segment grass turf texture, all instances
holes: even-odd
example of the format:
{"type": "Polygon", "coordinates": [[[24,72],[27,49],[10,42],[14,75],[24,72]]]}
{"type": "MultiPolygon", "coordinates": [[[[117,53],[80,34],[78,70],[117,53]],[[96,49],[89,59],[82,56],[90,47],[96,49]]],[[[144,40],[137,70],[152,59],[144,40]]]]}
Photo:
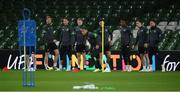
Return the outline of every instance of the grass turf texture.
{"type": "Polygon", "coordinates": [[[130,72],[128,72],[114,71],[110,73],[101,73],[103,72],[94,73],[91,71],[82,71],[77,73],[61,71],[51,71],[39,70],[35,72],[35,87],[22,87],[22,71],[18,70],[11,70],[8,72],[2,72],[2,69],[0,72],[0,91],[10,91],[12,90],[17,91],[21,90],[28,91],[60,91],[58,90],[67,91],[77,91],[71,88],[76,85],[79,86],[87,84],[95,84],[99,89],[95,90],[98,91],[134,91],[132,90],[139,91],[180,91],[180,72],[161,72],[159,71],[151,73],[135,72],[128,73],[130,72]]]}

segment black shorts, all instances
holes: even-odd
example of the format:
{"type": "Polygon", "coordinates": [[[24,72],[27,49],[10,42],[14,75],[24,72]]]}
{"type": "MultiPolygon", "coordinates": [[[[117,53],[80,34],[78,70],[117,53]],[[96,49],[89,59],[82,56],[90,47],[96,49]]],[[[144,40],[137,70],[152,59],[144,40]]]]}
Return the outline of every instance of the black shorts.
{"type": "Polygon", "coordinates": [[[76,45],[76,49],[75,47],[76,51],[77,52],[85,52],[86,48],[86,46],[82,44],[83,45],[76,45]]]}
{"type": "Polygon", "coordinates": [[[45,51],[48,52],[52,51],[56,49],[58,49],[56,44],[53,42],[54,43],[49,43],[46,45],[45,46],[45,51]]]}
{"type": "Polygon", "coordinates": [[[156,46],[149,46],[148,49],[149,54],[156,55],[158,52],[158,47],[156,46]]]}
{"type": "Polygon", "coordinates": [[[61,45],[60,50],[60,54],[61,60],[65,60],[67,54],[68,55],[70,59],[71,57],[71,46],[69,45],[61,45]]]}
{"type": "Polygon", "coordinates": [[[146,54],[148,51],[148,49],[142,46],[138,46],[138,50],[139,54],[146,54]]]}

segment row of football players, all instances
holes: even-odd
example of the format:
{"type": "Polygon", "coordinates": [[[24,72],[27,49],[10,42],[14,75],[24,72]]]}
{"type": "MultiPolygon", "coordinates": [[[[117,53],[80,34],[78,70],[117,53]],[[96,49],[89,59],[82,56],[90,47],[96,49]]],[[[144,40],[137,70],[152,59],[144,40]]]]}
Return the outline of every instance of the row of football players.
{"type": "MultiPolygon", "coordinates": [[[[57,36],[53,35],[54,29],[53,24],[51,16],[46,16],[46,23],[43,28],[44,32],[45,56],[45,68],[48,69],[53,69],[57,70],[62,68],[62,64],[64,63],[66,59],[66,55],[72,56],[70,55],[74,52],[77,57],[79,64],[81,60],[81,55],[83,56],[83,60],[85,64],[85,55],[86,53],[90,53],[92,57],[94,57],[99,58],[95,62],[96,70],[95,68],[94,72],[98,72],[102,69],[101,65],[102,65],[101,61],[102,57],[102,24],[104,19],[102,18],[98,20],[99,27],[95,30],[93,31],[88,29],[85,25],[82,18],[77,18],[77,26],[73,27],[69,25],[69,21],[67,17],[63,18],[63,24],[60,29],[61,30],[57,30],[57,36]],[[49,52],[54,52],[55,57],[54,60],[53,68],[49,67],[48,64],[48,58],[49,52]],[[60,52],[61,58],[61,64],[59,68],[57,66],[58,56],[60,52]]],[[[138,30],[136,40],[134,44],[132,40],[133,38],[132,31],[128,24],[127,19],[123,18],[119,20],[120,27],[118,28],[120,36],[121,42],[121,48],[120,53],[122,57],[121,59],[124,58],[126,66],[126,70],[124,71],[130,71],[132,70],[130,62],[130,53],[132,49],[136,46],[138,47],[138,52],[142,61],[144,61],[145,57],[148,65],[149,66],[145,66],[145,62],[142,62],[142,67],[143,66],[141,71],[150,71],[152,70],[151,61],[152,55],[156,55],[158,51],[158,43],[160,40],[161,35],[161,31],[156,25],[156,24],[155,20],[150,20],[149,24],[150,28],[151,29],[147,29],[144,25],[143,27],[143,21],[139,20],[139,19],[135,21],[136,23],[136,27],[138,30]]],[[[110,49],[112,45],[112,41],[113,37],[111,32],[105,26],[104,29],[104,54],[106,54],[107,58],[107,62],[109,62],[111,53],[110,49]]],[[[103,71],[105,72],[108,71],[107,68],[103,71]]]]}

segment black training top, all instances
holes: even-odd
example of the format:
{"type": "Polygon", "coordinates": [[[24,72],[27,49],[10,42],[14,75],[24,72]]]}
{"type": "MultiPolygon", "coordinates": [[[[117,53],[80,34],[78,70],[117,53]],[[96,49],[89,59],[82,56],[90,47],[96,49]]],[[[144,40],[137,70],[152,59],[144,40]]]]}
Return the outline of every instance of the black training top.
{"type": "Polygon", "coordinates": [[[148,32],[148,40],[149,46],[157,46],[161,39],[161,37],[162,31],[157,27],[152,27],[154,28],[150,28],[148,32]]]}
{"type": "Polygon", "coordinates": [[[44,35],[43,39],[44,37],[44,42],[47,43],[52,43],[54,38],[53,32],[54,30],[52,25],[49,25],[47,24],[43,26],[43,30],[45,30],[44,33],[45,31],[44,35]]]}
{"type": "MultiPolygon", "coordinates": [[[[96,45],[100,45],[101,47],[102,43],[102,28],[100,27],[93,32],[96,33],[97,37],[96,38],[96,45]]],[[[109,39],[111,36],[111,35],[110,31],[106,28],[104,28],[104,45],[109,45],[109,39]]]]}
{"type": "Polygon", "coordinates": [[[120,27],[121,39],[121,45],[124,46],[128,46],[126,45],[130,46],[131,45],[132,37],[131,29],[128,27],[122,27],[121,29],[120,27]]]}
{"type": "Polygon", "coordinates": [[[75,40],[74,39],[74,33],[75,35],[73,28],[69,26],[62,26],[60,29],[58,34],[59,34],[60,47],[62,45],[68,46],[69,45],[73,45],[75,40]]]}
{"type": "Polygon", "coordinates": [[[136,46],[138,44],[139,47],[144,47],[144,44],[149,42],[146,41],[148,40],[147,37],[148,37],[147,30],[148,32],[147,28],[143,27],[142,27],[140,28],[139,29],[137,33],[137,36],[135,44],[136,46]]]}
{"type": "Polygon", "coordinates": [[[75,29],[75,41],[76,45],[85,45],[86,43],[86,39],[84,35],[82,33],[80,29],[80,26],[76,26],[75,29]]]}

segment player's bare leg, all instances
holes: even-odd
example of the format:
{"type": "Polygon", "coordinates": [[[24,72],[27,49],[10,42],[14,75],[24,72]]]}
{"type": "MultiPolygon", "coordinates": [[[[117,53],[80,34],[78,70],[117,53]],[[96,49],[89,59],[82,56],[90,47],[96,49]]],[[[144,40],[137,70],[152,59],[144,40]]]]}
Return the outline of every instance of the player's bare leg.
{"type": "Polygon", "coordinates": [[[31,53],[33,63],[34,71],[36,70],[36,60],[35,53],[33,51],[32,54],[31,53]]]}
{"type": "Polygon", "coordinates": [[[58,58],[59,52],[58,48],[57,50],[56,48],[54,51],[55,54],[53,67],[55,70],[58,70],[57,65],[58,58]]]}
{"type": "Polygon", "coordinates": [[[83,57],[83,62],[85,63],[83,63],[85,66],[86,58],[86,53],[82,53],[83,57]]]}
{"type": "Polygon", "coordinates": [[[145,57],[147,61],[146,64],[147,62],[147,71],[152,71],[152,66],[150,64],[149,54],[147,54],[149,53],[145,54],[145,57]]]}
{"type": "Polygon", "coordinates": [[[86,54],[84,53],[82,53],[83,59],[83,66],[85,66],[86,58],[86,54]]]}
{"type": "Polygon", "coordinates": [[[140,58],[142,62],[143,69],[141,70],[142,72],[145,71],[146,67],[145,66],[144,58],[144,54],[140,54],[140,58]]]}
{"type": "Polygon", "coordinates": [[[77,53],[78,64],[80,64],[81,60],[81,53],[77,53]]]}
{"type": "Polygon", "coordinates": [[[52,70],[53,68],[48,66],[48,58],[49,52],[45,52],[45,59],[44,63],[46,71],[47,70],[52,70]]]}
{"type": "MultiPolygon", "coordinates": [[[[107,62],[105,62],[109,64],[110,60],[110,59],[111,52],[110,51],[106,51],[107,57],[107,62]]],[[[108,67],[106,63],[106,68],[104,71],[105,72],[112,72],[108,69],[110,68],[107,68],[108,67]]]]}

